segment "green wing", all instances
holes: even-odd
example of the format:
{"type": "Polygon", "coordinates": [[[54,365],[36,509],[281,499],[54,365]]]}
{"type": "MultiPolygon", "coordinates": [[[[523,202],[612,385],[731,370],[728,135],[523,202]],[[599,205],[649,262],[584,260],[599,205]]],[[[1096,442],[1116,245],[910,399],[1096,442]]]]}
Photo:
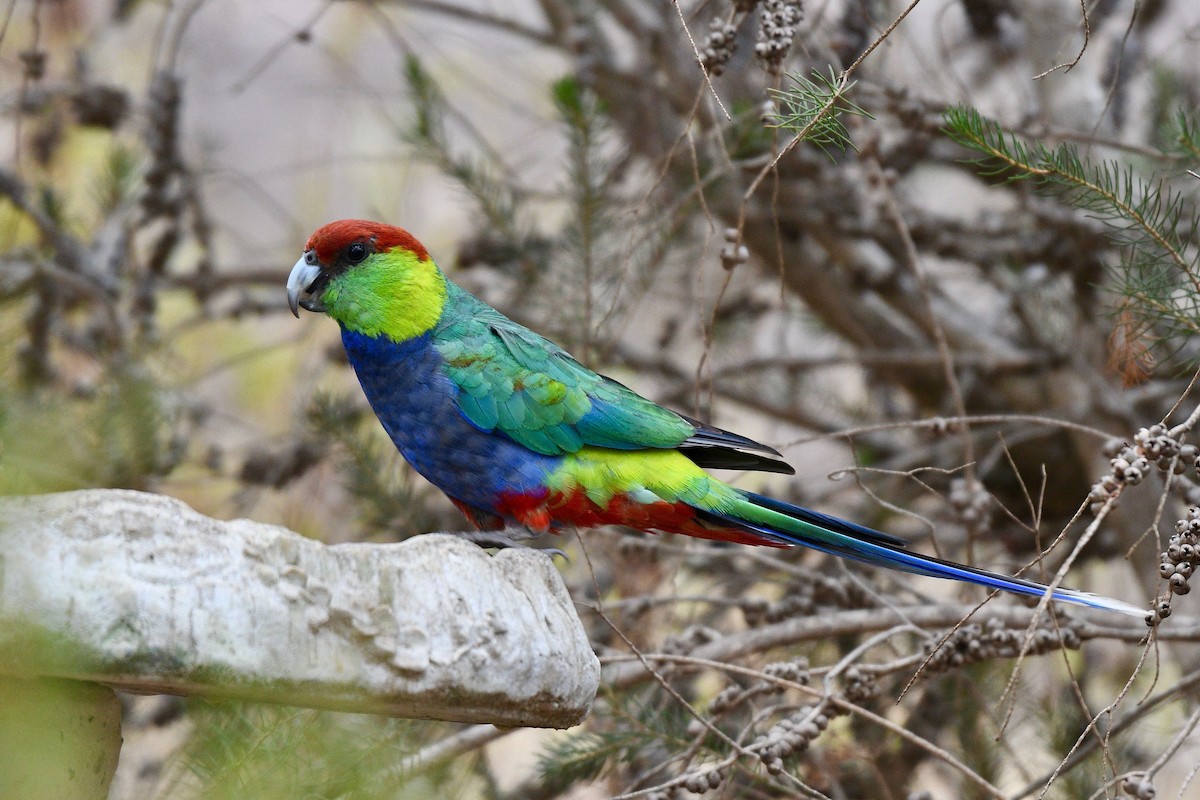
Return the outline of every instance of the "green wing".
{"type": "Polygon", "coordinates": [[[458,406],[465,417],[482,430],[498,430],[535,452],[552,455],[575,452],[585,445],[623,449],[676,448],[695,435],[697,428],[685,418],[642,397],[622,385],[583,366],[557,345],[516,323],[462,291],[453,292],[442,321],[434,331],[433,341],[444,360],[443,371],[458,388],[458,406]]]}
{"type": "Polygon", "coordinates": [[[759,470],[794,475],[794,471],[773,448],[737,434],[709,426],[659,406],[618,383],[585,367],[555,344],[504,316],[448,281],[447,305],[432,335],[433,343],[443,357],[443,372],[458,387],[458,410],[479,429],[501,432],[531,450],[551,456],[576,452],[585,445],[618,449],[677,449],[701,467],[759,470]]]}

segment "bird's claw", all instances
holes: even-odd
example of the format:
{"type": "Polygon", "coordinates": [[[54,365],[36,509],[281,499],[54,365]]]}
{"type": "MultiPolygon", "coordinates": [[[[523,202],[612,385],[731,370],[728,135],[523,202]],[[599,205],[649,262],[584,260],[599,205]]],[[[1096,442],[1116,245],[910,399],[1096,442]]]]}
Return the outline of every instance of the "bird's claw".
{"type": "Polygon", "coordinates": [[[456,535],[483,548],[535,550],[551,556],[559,556],[569,562],[569,558],[565,552],[557,548],[539,548],[531,547],[526,541],[535,538],[536,534],[522,528],[507,528],[499,530],[482,530],[461,532],[456,535]]]}

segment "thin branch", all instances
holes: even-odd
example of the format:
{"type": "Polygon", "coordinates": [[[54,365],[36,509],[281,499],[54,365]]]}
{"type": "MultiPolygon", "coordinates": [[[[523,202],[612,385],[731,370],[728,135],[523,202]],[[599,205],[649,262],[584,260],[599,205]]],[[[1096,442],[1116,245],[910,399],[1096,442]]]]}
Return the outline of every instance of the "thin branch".
{"type": "Polygon", "coordinates": [[[780,160],[819,126],[824,118],[835,110],[850,82],[850,78],[860,65],[878,46],[882,44],[918,4],[921,0],[913,0],[855,61],[841,73],[835,84],[836,88],[831,94],[828,101],[814,113],[812,120],[795,134],[782,149],[759,172],[743,194],[736,226],[738,235],[735,245],[741,244],[741,236],[744,229],[748,203],[766,177],[774,171],[780,160]]]}
{"type": "Polygon", "coordinates": [[[672,0],[681,24],[694,53],[697,62],[700,66],[706,84],[711,94],[727,120],[733,120],[722,102],[712,83],[710,74],[703,66],[703,57],[691,32],[682,9],[678,0],[672,0]]]}
{"type": "Polygon", "coordinates": [[[647,659],[668,663],[675,663],[713,669],[728,673],[745,675],[817,698],[876,725],[907,741],[945,763],[960,773],[969,781],[992,797],[1002,800],[1007,800],[1004,793],[950,753],[922,737],[891,721],[839,696],[828,694],[824,691],[761,671],[737,666],[721,660],[692,655],[660,654],[645,654],[647,659]]]}
{"type": "Polygon", "coordinates": [[[559,43],[552,32],[533,28],[511,18],[500,16],[474,8],[442,0],[387,0],[398,5],[430,12],[504,31],[544,46],[553,46],[559,43]]]}
{"type": "Polygon", "coordinates": [[[1060,69],[1068,72],[1078,64],[1087,48],[1090,40],[1090,22],[1086,6],[1086,0],[1080,0],[1080,6],[1083,24],[1084,40],[1080,49],[1075,57],[1071,62],[1057,65],[1046,70],[1038,75],[1034,76],[1034,80],[1039,80],[1060,69]]]}
{"type": "MultiPolygon", "coordinates": [[[[1119,735],[1146,716],[1156,711],[1160,705],[1181,695],[1185,695],[1200,684],[1200,670],[1195,670],[1181,677],[1172,687],[1141,703],[1130,713],[1113,723],[1108,730],[1108,737],[1119,735]]],[[[1019,800],[1040,791],[1053,780],[1056,775],[1062,774],[1074,768],[1091,756],[1101,744],[1094,739],[1089,739],[1051,772],[1031,782],[1013,796],[1011,800],[1019,800]]]]}

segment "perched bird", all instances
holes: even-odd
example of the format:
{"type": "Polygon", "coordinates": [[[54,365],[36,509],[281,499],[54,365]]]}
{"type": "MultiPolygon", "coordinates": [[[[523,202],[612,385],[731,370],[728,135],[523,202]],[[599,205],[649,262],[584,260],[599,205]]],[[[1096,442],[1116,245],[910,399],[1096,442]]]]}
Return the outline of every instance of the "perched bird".
{"type": "MultiPolygon", "coordinates": [[[[558,346],[500,313],[448,280],[419,241],[402,228],[364,220],[343,220],[324,226],[311,235],[287,282],[288,306],[327,314],[339,323],[346,354],[376,415],[410,466],[445,493],[481,531],[522,525],[534,531],[609,524],[747,544],[781,546],[799,545],[866,563],[1033,596],[1047,592],[1042,585],[907,551],[901,538],[731,486],[708,474],[705,467],[795,473],[771,447],[668,410],[582,365],[558,346]]],[[[1056,600],[1143,616],[1145,611],[1119,601],[1068,589],[1055,589],[1056,600]]]]}

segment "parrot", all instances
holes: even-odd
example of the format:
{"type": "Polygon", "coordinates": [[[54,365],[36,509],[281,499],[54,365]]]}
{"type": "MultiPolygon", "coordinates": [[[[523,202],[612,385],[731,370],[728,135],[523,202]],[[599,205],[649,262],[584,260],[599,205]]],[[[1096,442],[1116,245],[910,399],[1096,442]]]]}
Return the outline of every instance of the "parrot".
{"type": "MultiPolygon", "coordinates": [[[[609,525],[750,545],[802,546],[847,559],[918,575],[955,580],[1035,598],[1051,590],[1047,586],[910,551],[902,538],[734,486],[708,473],[709,469],[753,470],[792,475],[795,471],[774,448],[663,407],[610,378],[589,369],[552,341],[517,323],[449,280],[419,241],[404,228],[367,220],[349,219],[328,223],[310,235],[286,282],[288,305],[297,318],[300,308],[332,317],[339,325],[345,354],[373,411],[409,466],[442,491],[480,532],[522,527],[534,533],[609,525]]],[[[1058,587],[1049,593],[1052,599],[1141,617],[1146,611],[1115,599],[1058,587]]]]}

